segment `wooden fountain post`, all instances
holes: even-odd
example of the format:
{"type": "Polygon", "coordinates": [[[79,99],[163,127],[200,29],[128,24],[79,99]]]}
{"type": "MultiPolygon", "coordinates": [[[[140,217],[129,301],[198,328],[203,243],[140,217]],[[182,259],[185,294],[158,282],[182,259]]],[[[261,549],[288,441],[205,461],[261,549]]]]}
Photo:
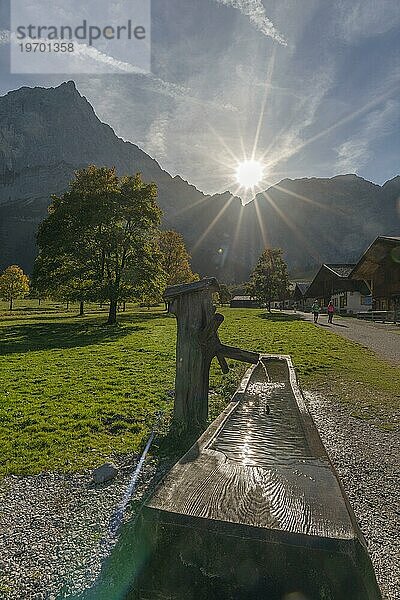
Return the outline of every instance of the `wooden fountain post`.
{"type": "Polygon", "coordinates": [[[259,354],[224,345],[220,342],[217,331],[224,319],[223,315],[215,312],[212,294],[219,291],[219,282],[214,278],[208,278],[197,282],[168,287],[163,297],[168,304],[168,311],[177,317],[176,373],[175,390],[174,421],[185,429],[191,429],[204,426],[208,417],[209,372],[212,358],[216,356],[224,373],[229,371],[225,357],[255,364],[259,362],[259,354]]]}

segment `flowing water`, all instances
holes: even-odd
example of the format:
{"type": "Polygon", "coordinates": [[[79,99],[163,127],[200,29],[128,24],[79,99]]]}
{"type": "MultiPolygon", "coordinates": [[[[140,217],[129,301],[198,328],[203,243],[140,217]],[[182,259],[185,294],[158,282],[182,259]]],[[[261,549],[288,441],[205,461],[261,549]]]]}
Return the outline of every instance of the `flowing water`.
{"type": "Polygon", "coordinates": [[[299,459],[311,460],[314,458],[309,446],[302,426],[298,407],[294,397],[285,361],[267,361],[266,368],[262,364],[257,366],[250,380],[243,398],[237,408],[229,418],[218,435],[211,443],[209,448],[223,453],[230,460],[251,466],[263,467],[267,468],[277,464],[287,464],[299,459]]]}

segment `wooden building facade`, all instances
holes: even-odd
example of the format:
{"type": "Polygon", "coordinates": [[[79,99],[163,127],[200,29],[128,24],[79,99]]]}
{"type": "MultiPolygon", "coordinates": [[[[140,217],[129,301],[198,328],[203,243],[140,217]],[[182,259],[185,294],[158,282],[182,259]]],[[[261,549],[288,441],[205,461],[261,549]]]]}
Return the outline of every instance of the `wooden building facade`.
{"type": "Polygon", "coordinates": [[[332,300],[338,312],[346,314],[354,314],[363,310],[367,310],[370,306],[370,290],[368,285],[363,279],[353,278],[349,277],[356,264],[342,264],[323,264],[314,278],[306,292],[306,297],[318,300],[319,304],[324,308],[332,300]]]}
{"type": "Polygon", "coordinates": [[[368,284],[373,299],[372,306],[373,310],[380,311],[399,311],[400,307],[400,237],[379,236],[364,253],[357,264],[353,268],[350,274],[350,279],[354,281],[362,279],[368,284]]]}

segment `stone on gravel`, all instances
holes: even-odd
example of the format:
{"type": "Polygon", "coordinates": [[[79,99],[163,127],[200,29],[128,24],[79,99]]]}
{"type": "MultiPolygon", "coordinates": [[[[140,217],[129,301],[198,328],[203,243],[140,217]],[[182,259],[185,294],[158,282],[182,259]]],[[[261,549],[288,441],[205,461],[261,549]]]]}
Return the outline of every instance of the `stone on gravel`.
{"type": "MultiPolygon", "coordinates": [[[[110,520],[124,499],[137,459],[136,454],[126,454],[123,458],[124,462],[131,465],[130,471],[120,471],[112,486],[88,485],[92,470],[71,474],[47,473],[26,477],[8,476],[0,480],[0,600],[64,600],[80,597],[84,590],[91,587],[100,573],[102,564],[112,547],[114,540],[109,541],[109,528],[110,520]]],[[[136,498],[143,498],[154,479],[158,481],[164,472],[156,475],[156,464],[152,461],[146,461],[139,479],[136,498]]],[[[133,517],[134,510],[133,504],[127,508],[124,521],[133,517]]],[[[120,467],[122,456],[114,463],[120,467]]]]}
{"type": "Polygon", "coordinates": [[[101,484],[111,480],[115,478],[118,473],[118,469],[111,463],[106,463],[93,470],[92,475],[93,480],[95,484],[101,484]]]}

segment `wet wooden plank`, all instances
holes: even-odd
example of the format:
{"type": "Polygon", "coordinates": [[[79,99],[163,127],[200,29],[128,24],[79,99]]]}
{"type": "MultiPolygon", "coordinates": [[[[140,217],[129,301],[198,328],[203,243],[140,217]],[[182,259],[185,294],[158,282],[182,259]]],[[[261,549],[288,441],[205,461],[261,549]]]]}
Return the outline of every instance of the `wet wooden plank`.
{"type": "Polygon", "coordinates": [[[290,370],[285,359],[280,360],[264,358],[263,363],[253,369],[241,401],[232,407],[217,431],[204,438],[201,447],[193,449],[177,463],[149,503],[151,508],[204,518],[275,529],[296,533],[346,539],[355,536],[352,522],[338,481],[316,431],[310,436],[310,425],[304,417],[306,409],[296,382],[290,380],[290,370]],[[270,382],[266,377],[265,367],[271,373],[270,382]]]}

